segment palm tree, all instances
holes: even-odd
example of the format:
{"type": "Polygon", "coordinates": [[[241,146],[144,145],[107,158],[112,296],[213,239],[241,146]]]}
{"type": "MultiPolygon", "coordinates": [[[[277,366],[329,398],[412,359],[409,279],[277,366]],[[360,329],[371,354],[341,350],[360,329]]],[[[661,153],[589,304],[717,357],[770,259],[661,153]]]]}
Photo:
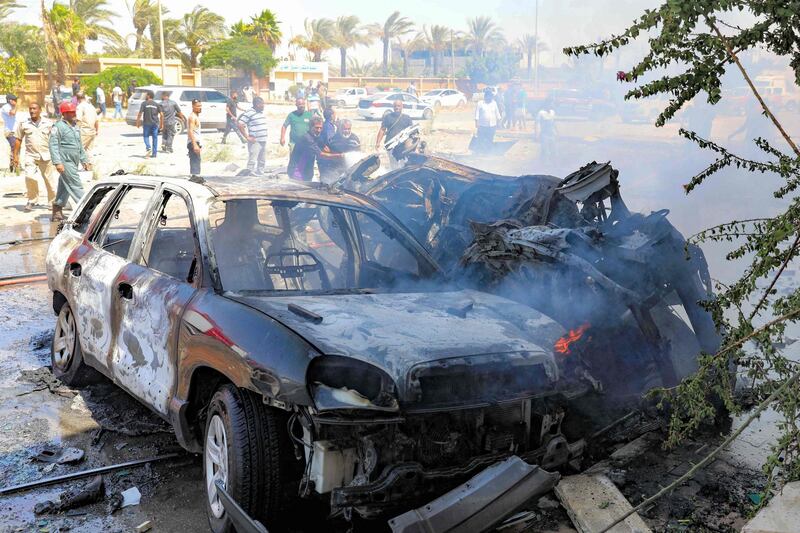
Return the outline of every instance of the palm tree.
{"type": "Polygon", "coordinates": [[[249,34],[270,48],[273,53],[280,43],[283,36],[279,26],[279,22],[273,12],[267,8],[257,15],[251,18],[251,22],[248,25],[249,34]]]}
{"type": "Polygon", "coordinates": [[[423,31],[418,35],[422,44],[431,54],[433,61],[433,72],[434,76],[438,76],[440,63],[443,56],[443,52],[448,46],[451,33],[450,29],[441,25],[433,25],[429,27],[423,26],[423,31]]]}
{"type": "Polygon", "coordinates": [[[5,21],[9,19],[12,11],[18,8],[24,7],[23,5],[15,0],[0,0],[0,21],[5,21]]]}
{"type": "MultiPolygon", "coordinates": [[[[163,8],[162,17],[163,31],[165,38],[165,58],[181,58],[181,51],[178,40],[168,37],[172,35],[177,35],[181,24],[181,19],[163,18],[167,12],[167,8],[163,8]]],[[[151,50],[143,56],[156,59],[160,58],[160,38],[158,26],[158,19],[156,18],[149,26],[151,50]]]]}
{"type": "Polygon", "coordinates": [[[370,25],[371,32],[383,42],[383,71],[384,75],[388,74],[389,66],[389,53],[392,40],[412,32],[414,28],[413,22],[406,17],[401,16],[399,11],[394,11],[386,20],[383,25],[377,23],[370,25]]]}
{"type": "Polygon", "coordinates": [[[408,77],[408,64],[409,56],[414,52],[424,47],[424,39],[421,34],[417,34],[412,37],[405,39],[401,38],[397,38],[396,43],[402,54],[403,63],[402,72],[403,77],[408,77]]]}
{"type": "Polygon", "coordinates": [[[136,36],[136,41],[134,47],[134,51],[139,51],[142,46],[146,29],[155,21],[157,24],[158,10],[158,5],[152,0],[134,0],[131,4],[126,0],[126,5],[130,13],[136,36]]]}
{"type": "Polygon", "coordinates": [[[332,46],[338,48],[340,53],[340,76],[344,77],[347,76],[347,50],[358,45],[368,45],[372,43],[373,37],[367,28],[360,25],[360,21],[358,17],[354,15],[338,17],[332,26],[329,41],[332,46]]]}
{"type": "Polygon", "coordinates": [[[55,63],[58,78],[62,81],[68,71],[73,71],[81,59],[80,45],[86,40],[88,32],[84,22],[68,7],[61,4],[55,3],[49,11],[45,7],[44,0],[40,1],[40,6],[48,58],[55,63]]]}
{"type": "MultiPolygon", "coordinates": [[[[69,7],[83,22],[86,27],[88,40],[97,40],[102,38],[107,40],[117,38],[118,34],[113,28],[114,20],[118,15],[110,8],[108,0],[69,0],[69,7]]],[[[80,52],[85,55],[85,42],[80,43],[80,52]]]]}
{"type": "Polygon", "coordinates": [[[185,64],[191,68],[197,68],[200,56],[214,43],[224,38],[225,31],[224,24],[224,18],[204,7],[196,6],[190,13],[184,14],[180,22],[176,33],[178,42],[185,48],[182,58],[185,64]]]}
{"type": "Polygon", "coordinates": [[[252,25],[241,20],[231,25],[230,35],[231,37],[244,36],[251,36],[253,30],[252,25]]]}
{"type": "Polygon", "coordinates": [[[320,19],[305,19],[304,24],[306,35],[296,35],[290,42],[290,44],[303,48],[309,52],[313,62],[321,62],[323,53],[332,47],[330,41],[333,30],[333,20],[322,18],[320,19]]]}
{"type": "Polygon", "coordinates": [[[356,58],[350,57],[348,59],[348,68],[351,76],[360,77],[368,77],[376,74],[380,67],[374,62],[360,63],[356,58]]]}
{"type": "Polygon", "coordinates": [[[505,39],[499,27],[492,21],[490,17],[479,16],[472,19],[468,19],[468,29],[466,39],[468,47],[474,51],[475,55],[482,57],[488,49],[492,48],[504,42],[505,39]]]}
{"type": "Polygon", "coordinates": [[[532,70],[532,61],[534,54],[548,50],[548,47],[542,40],[535,36],[530,34],[525,34],[518,39],[518,45],[525,54],[527,61],[527,74],[528,78],[531,78],[532,70]]]}

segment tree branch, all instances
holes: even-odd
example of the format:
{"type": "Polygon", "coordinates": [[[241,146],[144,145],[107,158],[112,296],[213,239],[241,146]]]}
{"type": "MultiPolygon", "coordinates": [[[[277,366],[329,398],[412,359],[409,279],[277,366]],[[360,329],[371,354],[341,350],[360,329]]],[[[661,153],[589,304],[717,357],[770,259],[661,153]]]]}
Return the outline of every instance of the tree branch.
{"type": "Polygon", "coordinates": [[[770,293],[787,266],[794,254],[800,244],[800,231],[798,234],[792,246],[788,251],[786,256],[781,266],[767,289],[763,294],[761,298],[749,316],[747,321],[752,321],[752,320],[766,301],[770,293]]]}
{"type": "Polygon", "coordinates": [[[724,37],[712,20],[706,16],[706,22],[714,31],[741,72],[751,90],[756,97],[765,113],[771,120],[778,130],[797,156],[800,157],[800,150],[790,137],[786,132],[778,120],[771,111],[754,85],[748,74],[741,63],[737,55],[732,49],[728,40],[724,37]]]}

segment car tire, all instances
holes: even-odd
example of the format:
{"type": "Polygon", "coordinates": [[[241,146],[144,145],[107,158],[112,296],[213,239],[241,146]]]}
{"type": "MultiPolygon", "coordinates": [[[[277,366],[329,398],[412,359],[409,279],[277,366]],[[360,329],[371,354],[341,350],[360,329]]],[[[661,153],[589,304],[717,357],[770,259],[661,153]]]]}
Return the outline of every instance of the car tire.
{"type": "Polygon", "coordinates": [[[177,120],[175,124],[175,135],[179,135],[185,133],[186,131],[186,126],[182,120],[177,120]]]}
{"type": "Polygon", "coordinates": [[[101,374],[96,370],[85,363],[83,357],[74,314],[69,304],[65,302],[59,311],[51,347],[51,362],[53,375],[69,387],[79,387],[95,383],[101,379],[101,374]]]}
{"type": "Polygon", "coordinates": [[[337,102],[337,106],[341,108],[342,108],[346,107],[346,103],[344,100],[340,100],[337,102]]]}
{"type": "Polygon", "coordinates": [[[427,108],[423,111],[422,118],[425,120],[431,120],[433,117],[433,110],[429,108],[427,108]]]}
{"type": "Polygon", "coordinates": [[[291,446],[286,428],[286,420],[282,413],[265,406],[259,397],[253,393],[228,384],[219,388],[209,404],[204,435],[203,470],[206,489],[206,508],[210,526],[214,533],[231,533],[235,530],[216,493],[212,480],[221,477],[228,493],[248,515],[264,524],[269,530],[280,529],[283,510],[288,502],[286,482],[289,478],[291,446]]]}

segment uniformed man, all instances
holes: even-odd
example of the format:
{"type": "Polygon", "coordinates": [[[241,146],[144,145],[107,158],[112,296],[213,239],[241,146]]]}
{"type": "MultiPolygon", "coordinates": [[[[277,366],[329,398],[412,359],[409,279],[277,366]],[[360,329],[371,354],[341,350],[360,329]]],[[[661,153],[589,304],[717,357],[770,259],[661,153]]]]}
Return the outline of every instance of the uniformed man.
{"type": "Polygon", "coordinates": [[[87,170],[92,169],[82,145],[80,131],[77,125],[75,104],[65,100],[59,107],[62,117],[53,127],[49,141],[49,145],[51,160],[59,174],[59,179],[56,196],[53,206],[51,221],[63,220],[63,208],[70,198],[77,204],[84,195],[84,191],[78,171],[80,165],[87,170]]]}
{"type": "Polygon", "coordinates": [[[27,201],[24,211],[29,212],[37,205],[39,198],[39,188],[37,178],[37,173],[41,175],[47,191],[48,204],[52,204],[55,197],[53,183],[55,172],[51,159],[49,148],[49,138],[53,125],[52,121],[41,116],[41,106],[37,103],[30,103],[29,108],[29,119],[22,121],[18,121],[15,135],[16,139],[13,154],[13,159],[15,166],[19,167],[19,156],[23,142],[25,147],[24,171],[27,193],[27,201]]]}

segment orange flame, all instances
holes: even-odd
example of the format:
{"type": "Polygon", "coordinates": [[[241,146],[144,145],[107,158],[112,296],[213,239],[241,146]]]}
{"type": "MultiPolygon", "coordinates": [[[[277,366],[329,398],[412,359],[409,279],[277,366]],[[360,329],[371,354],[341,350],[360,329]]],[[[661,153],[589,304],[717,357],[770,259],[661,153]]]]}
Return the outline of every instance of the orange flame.
{"type": "Polygon", "coordinates": [[[590,327],[590,324],[586,323],[575,329],[569,330],[568,334],[562,337],[555,343],[554,348],[555,351],[562,354],[567,355],[571,354],[570,345],[581,339],[586,330],[590,327]]]}

